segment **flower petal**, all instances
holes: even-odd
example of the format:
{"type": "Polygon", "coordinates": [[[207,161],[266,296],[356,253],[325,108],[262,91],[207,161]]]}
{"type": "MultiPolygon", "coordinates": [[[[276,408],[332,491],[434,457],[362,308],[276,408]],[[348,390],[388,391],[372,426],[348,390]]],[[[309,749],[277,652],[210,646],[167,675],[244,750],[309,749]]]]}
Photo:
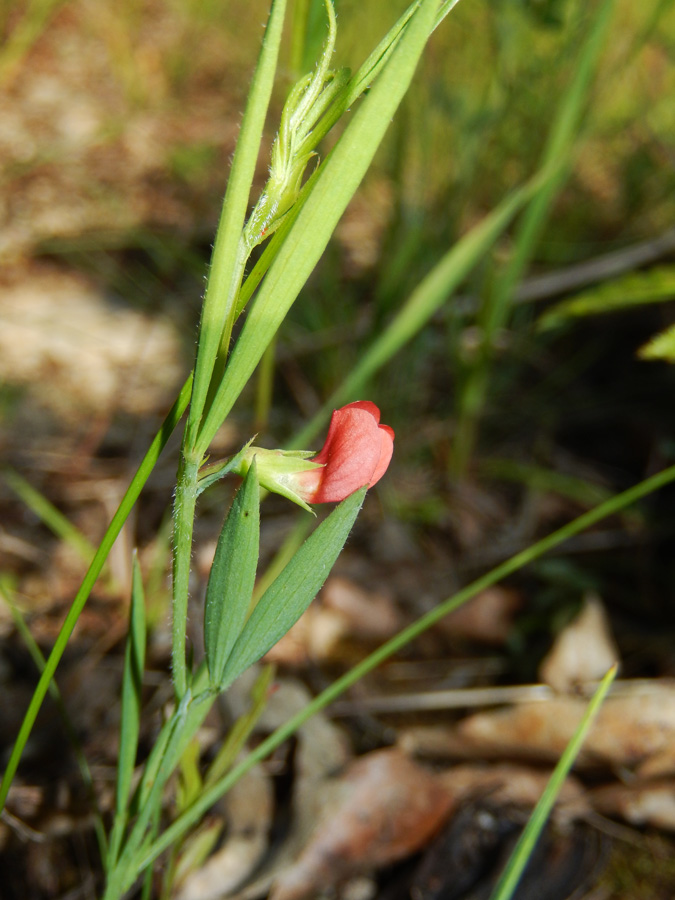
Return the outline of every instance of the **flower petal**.
{"type": "Polygon", "coordinates": [[[380,411],[376,404],[370,401],[355,401],[342,408],[343,409],[357,408],[362,409],[370,413],[374,418],[379,425],[380,419],[380,411]]]}
{"type": "Polygon", "coordinates": [[[352,405],[334,411],[326,441],[323,448],[312,461],[325,464],[325,469],[300,474],[303,490],[301,495],[311,503],[338,502],[365,485],[370,484],[382,454],[382,443],[377,422],[372,412],[359,406],[352,405]],[[309,497],[304,489],[310,486],[314,488],[309,497]]]}
{"type": "Polygon", "coordinates": [[[371,488],[385,473],[391,460],[393,453],[394,431],[391,427],[384,425],[379,425],[378,429],[380,437],[380,457],[369,483],[371,488]]]}

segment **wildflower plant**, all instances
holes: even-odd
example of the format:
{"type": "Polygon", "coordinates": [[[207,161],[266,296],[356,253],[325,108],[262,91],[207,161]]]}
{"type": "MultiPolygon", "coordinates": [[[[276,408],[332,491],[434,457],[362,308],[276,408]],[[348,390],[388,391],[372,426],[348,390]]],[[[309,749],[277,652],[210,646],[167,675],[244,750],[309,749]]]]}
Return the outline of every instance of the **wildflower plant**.
{"type": "MultiPolygon", "coordinates": [[[[233,407],[325,247],[338,220],[362,178],[410,81],[430,33],[456,2],[415,1],[356,73],[330,70],[337,30],[332,2],[325,0],[328,34],[316,68],[291,88],[272,149],[268,180],[249,215],[247,209],[276,70],[285,15],[286,0],[273,0],[229,178],[204,298],[194,370],[130,486],[71,609],[31,704],[2,782],[0,802],[4,800],[49,681],[113,541],[173,429],[187,410],[175,491],[172,609],[172,672],[176,700],[139,774],[134,777],[138,744],[146,631],[142,579],[135,563],[123,687],[119,763],[114,818],[109,835],[99,834],[107,879],[105,899],[112,900],[125,894],[165,848],[184,838],[192,823],[183,823],[177,836],[161,830],[167,782],[184,763],[186,752],[219,693],[261,656],[292,626],[322,586],[350,532],[368,488],[383,476],[393,452],[393,430],[380,424],[377,406],[360,400],[336,412],[324,450],[270,451],[247,444],[229,460],[217,463],[208,458],[211,441],[233,407]],[[244,478],[223,524],[208,582],[204,611],[204,662],[193,666],[186,642],[192,539],[198,496],[219,479],[236,474],[244,478]],[[308,510],[314,502],[339,503],[318,526],[258,599],[253,599],[258,560],[261,487],[276,491],[308,510]],[[371,92],[353,114],[331,154],[321,162],[316,154],[319,142],[369,87],[371,92]],[[267,246],[252,269],[247,269],[252,250],[265,241],[267,246]],[[231,347],[234,323],[246,314],[239,336],[231,347]]],[[[182,813],[193,813],[205,795],[198,791],[182,803],[182,813]]]]}
{"type": "MultiPolygon", "coordinates": [[[[303,721],[364,674],[470,597],[531,561],[566,538],[675,478],[672,468],[611,500],[497,567],[414,623],[345,675],[235,766],[241,734],[230,747],[228,761],[217,760],[194,791],[184,793],[175,822],[164,822],[167,783],[186,761],[188,749],[217,697],[284,635],[316,596],[347,539],[369,488],[383,477],[392,457],[394,436],[373,402],[358,400],[334,410],[323,449],[273,450],[257,447],[252,439],[227,461],[209,460],[210,444],[240,396],[326,246],[339,219],[358,186],[414,74],[429,36],[459,0],[415,0],[355,73],[330,68],[337,32],[332,0],[324,0],[329,32],[315,69],[290,89],[273,146],[267,182],[249,216],[250,193],[276,71],[285,13],[286,0],[274,0],[229,176],[204,299],[194,369],[140,466],[96,554],[51,653],[18,736],[0,787],[2,808],[39,709],[73,629],[114,542],[170,436],[187,411],[175,489],[172,613],[172,672],[175,700],[145,761],[136,771],[146,633],[143,587],[138,563],[134,564],[129,629],[124,668],[118,773],[112,827],[98,836],[107,877],[104,900],[118,900],[144,876],[149,889],[153,863],[163,853],[179,845],[205,812],[242,774],[291,734],[303,721]],[[193,533],[198,497],[217,481],[233,474],[244,479],[224,520],[209,578],[204,607],[204,662],[192,665],[186,642],[193,533]],[[261,488],[278,493],[307,510],[316,503],[337,503],[258,598],[255,592],[259,547],[261,488]],[[344,117],[346,127],[326,159],[317,156],[320,140],[344,117]],[[266,243],[254,266],[248,267],[253,249],[266,243]],[[234,324],[245,317],[237,339],[232,343],[234,324]]],[[[512,195],[438,264],[357,371],[364,379],[420,327],[489,248],[516,215],[559,171],[546,162],[546,167],[512,195]]],[[[357,395],[353,378],[347,383],[350,401],[357,395]]]]}

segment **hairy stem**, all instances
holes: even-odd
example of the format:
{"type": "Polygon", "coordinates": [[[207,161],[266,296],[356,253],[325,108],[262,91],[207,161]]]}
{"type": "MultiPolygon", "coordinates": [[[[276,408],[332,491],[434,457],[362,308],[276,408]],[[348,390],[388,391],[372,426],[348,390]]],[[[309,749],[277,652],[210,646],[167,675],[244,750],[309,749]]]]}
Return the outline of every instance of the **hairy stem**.
{"type": "Polygon", "coordinates": [[[186,637],[192,540],[197,492],[198,461],[187,456],[184,452],[181,458],[178,475],[174,507],[174,545],[173,568],[172,619],[172,663],[174,686],[178,701],[185,695],[188,685],[188,675],[186,657],[186,637]]]}

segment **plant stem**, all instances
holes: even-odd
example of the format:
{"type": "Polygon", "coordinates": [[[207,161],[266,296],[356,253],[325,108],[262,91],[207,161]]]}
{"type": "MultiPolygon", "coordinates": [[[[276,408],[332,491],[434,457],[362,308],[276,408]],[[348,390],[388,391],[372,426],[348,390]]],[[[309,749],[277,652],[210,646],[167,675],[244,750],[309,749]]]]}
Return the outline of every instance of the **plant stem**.
{"type": "Polygon", "coordinates": [[[197,479],[199,464],[197,460],[187,456],[184,450],[181,458],[178,474],[174,510],[174,546],[173,569],[172,618],[172,663],[174,686],[177,698],[180,701],[187,691],[188,679],[186,657],[186,634],[192,540],[197,492],[197,479]]]}

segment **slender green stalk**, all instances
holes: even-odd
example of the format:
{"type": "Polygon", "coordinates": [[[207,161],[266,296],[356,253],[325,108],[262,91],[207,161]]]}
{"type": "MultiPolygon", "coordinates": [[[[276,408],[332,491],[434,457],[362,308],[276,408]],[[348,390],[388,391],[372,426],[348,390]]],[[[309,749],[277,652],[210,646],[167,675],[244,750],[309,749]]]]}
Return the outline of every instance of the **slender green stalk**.
{"type": "Polygon", "coordinates": [[[491,896],[491,900],[510,900],[516,888],[566,778],[573,765],[591,726],[604,701],[617,673],[616,663],[605,676],[594,694],[576,731],[563,753],[550,778],[546,787],[516,845],[504,871],[491,896]]]}
{"type": "Polygon", "coordinates": [[[615,496],[507,560],[462,589],[388,641],[327,688],[303,709],[280,727],[225,776],[208,789],[192,807],[184,813],[155,841],[150,845],[141,862],[142,867],[147,866],[195,824],[208,809],[242,776],[279,746],[313,715],[326,707],[359,680],[451,612],[479,593],[534,561],[570,538],[675,480],[675,465],[615,496]]]}
{"type": "Polygon", "coordinates": [[[188,677],[186,655],[186,637],[192,540],[197,494],[198,461],[186,458],[183,454],[179,466],[174,507],[174,546],[173,569],[172,614],[172,671],[175,691],[178,701],[184,696],[188,686],[188,677]]]}
{"type": "Polygon", "coordinates": [[[88,565],[92,560],[97,549],[77,527],[72,524],[53,504],[15,471],[8,467],[3,472],[4,478],[9,486],[25,504],[54,534],[68,544],[80,557],[88,565]]]}
{"type": "MultiPolygon", "coordinates": [[[[78,735],[71,719],[56,681],[52,680],[49,686],[49,691],[61,717],[67,737],[71,745],[93,813],[94,829],[102,858],[105,859],[107,851],[107,840],[102,816],[96,797],[92,775],[78,735]]],[[[23,640],[30,655],[39,671],[44,672],[46,660],[7,587],[0,581],[0,592],[9,607],[16,628],[23,640]]]]}
{"type": "Polygon", "coordinates": [[[291,32],[291,44],[289,58],[289,66],[294,78],[299,78],[302,73],[302,69],[305,55],[306,42],[310,0],[295,0],[293,10],[291,32]]]}
{"type": "Polygon", "coordinates": [[[285,0],[273,0],[272,6],[258,63],[253,79],[232,165],[222,212],[216,236],[206,293],[204,300],[195,368],[194,388],[187,428],[185,445],[189,453],[193,449],[207,397],[214,367],[219,350],[222,345],[223,332],[231,330],[237,293],[246,258],[241,238],[265,120],[275,76],[286,6],[285,0]]]}
{"type": "Polygon", "coordinates": [[[191,376],[185,383],[177,399],[152,442],[120,504],[106,532],[73,602],[51,652],[27,710],[0,785],[0,811],[4,806],[8,792],[34,723],[57,667],[88,598],[99,576],[112,547],[128,517],[166,444],[186,409],[189,401],[192,382],[191,376]]]}

